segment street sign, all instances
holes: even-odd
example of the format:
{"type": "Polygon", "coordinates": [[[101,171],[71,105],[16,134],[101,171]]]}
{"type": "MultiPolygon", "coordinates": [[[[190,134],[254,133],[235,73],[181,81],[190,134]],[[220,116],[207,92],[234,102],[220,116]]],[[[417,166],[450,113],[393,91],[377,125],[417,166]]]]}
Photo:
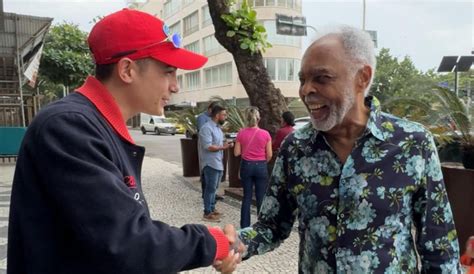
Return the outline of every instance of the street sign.
{"type": "Polygon", "coordinates": [[[276,14],[276,33],[280,35],[302,36],[306,36],[307,34],[307,27],[306,22],[306,18],[301,16],[291,16],[280,14],[276,14]]]}

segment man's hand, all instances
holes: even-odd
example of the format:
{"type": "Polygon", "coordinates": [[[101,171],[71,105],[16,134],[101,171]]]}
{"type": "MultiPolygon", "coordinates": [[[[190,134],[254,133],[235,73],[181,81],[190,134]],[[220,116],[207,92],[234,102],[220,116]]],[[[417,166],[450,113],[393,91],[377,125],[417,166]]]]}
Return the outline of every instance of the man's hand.
{"type": "Polygon", "coordinates": [[[223,149],[224,150],[230,148],[228,147],[233,147],[233,142],[228,143],[230,142],[225,142],[222,147],[223,149]]]}
{"type": "Polygon", "coordinates": [[[216,270],[225,273],[231,273],[237,268],[237,264],[241,262],[241,254],[245,251],[245,247],[239,239],[236,231],[233,225],[228,224],[224,228],[223,232],[227,236],[229,240],[230,250],[229,255],[222,261],[216,261],[213,265],[216,270]]]}

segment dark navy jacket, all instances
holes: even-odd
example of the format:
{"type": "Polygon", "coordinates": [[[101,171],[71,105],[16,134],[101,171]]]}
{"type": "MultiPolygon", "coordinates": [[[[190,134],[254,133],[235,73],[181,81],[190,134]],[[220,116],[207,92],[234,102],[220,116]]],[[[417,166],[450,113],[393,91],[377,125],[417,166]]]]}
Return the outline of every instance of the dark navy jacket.
{"type": "Polygon", "coordinates": [[[8,242],[8,273],[170,273],[211,264],[216,257],[216,240],[204,225],[188,225],[178,228],[151,219],[142,190],[140,176],[145,149],[122,139],[89,99],[78,93],[74,93],[52,104],[39,113],[26,133],[18,159],[12,188],[8,242]]]}

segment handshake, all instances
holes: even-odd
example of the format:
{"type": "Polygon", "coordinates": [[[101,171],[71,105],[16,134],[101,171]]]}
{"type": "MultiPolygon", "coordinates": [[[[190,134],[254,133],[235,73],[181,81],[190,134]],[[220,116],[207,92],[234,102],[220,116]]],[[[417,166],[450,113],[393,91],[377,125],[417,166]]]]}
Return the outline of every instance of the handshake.
{"type": "MultiPolygon", "coordinates": [[[[231,273],[235,270],[237,266],[242,260],[242,256],[246,250],[246,248],[242,242],[241,242],[239,237],[233,225],[228,224],[224,227],[223,232],[227,237],[229,241],[229,253],[227,257],[221,261],[217,260],[213,263],[213,267],[218,271],[224,273],[231,273]]],[[[219,229],[219,227],[215,227],[219,229]]]]}

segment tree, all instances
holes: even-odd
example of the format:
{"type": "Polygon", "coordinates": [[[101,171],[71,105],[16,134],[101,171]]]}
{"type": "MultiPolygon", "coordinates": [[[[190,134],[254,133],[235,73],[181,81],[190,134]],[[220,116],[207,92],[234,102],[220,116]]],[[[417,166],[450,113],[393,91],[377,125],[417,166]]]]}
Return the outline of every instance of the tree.
{"type": "Polygon", "coordinates": [[[62,23],[51,28],[45,40],[44,49],[42,59],[40,66],[40,77],[50,81],[55,84],[63,84],[67,89],[76,87],[92,72],[94,65],[86,42],[87,34],[79,29],[77,25],[69,23],[62,23]]]}
{"type": "Polygon", "coordinates": [[[259,108],[261,113],[261,119],[260,126],[265,129],[274,134],[279,127],[282,113],[287,110],[285,99],[278,88],[276,88],[269,77],[263,62],[262,51],[270,45],[265,41],[266,34],[264,27],[257,22],[255,10],[248,5],[246,0],[244,0],[239,9],[234,7],[231,12],[231,6],[236,2],[231,0],[208,0],[209,11],[215,28],[215,36],[218,41],[227,51],[231,53],[236,64],[239,77],[245,89],[250,101],[250,104],[259,108]]]}

